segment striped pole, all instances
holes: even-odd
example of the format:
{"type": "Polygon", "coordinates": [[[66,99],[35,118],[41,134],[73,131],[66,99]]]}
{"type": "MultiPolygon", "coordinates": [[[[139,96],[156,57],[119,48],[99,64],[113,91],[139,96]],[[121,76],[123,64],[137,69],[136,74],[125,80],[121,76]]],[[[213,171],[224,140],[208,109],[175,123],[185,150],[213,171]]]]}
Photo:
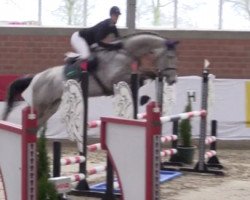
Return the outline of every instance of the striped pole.
{"type": "Polygon", "coordinates": [[[172,141],[176,141],[178,137],[177,135],[170,135],[168,136],[162,136],[161,138],[161,142],[164,143],[172,141]]]}
{"type": "Polygon", "coordinates": [[[147,117],[146,113],[138,113],[137,115],[137,119],[146,119],[146,115],[147,117]]]}
{"type": "Polygon", "coordinates": [[[101,145],[100,143],[95,143],[97,144],[88,145],[87,148],[88,151],[93,152],[100,150],[102,150],[101,145]]]}
{"type": "Polygon", "coordinates": [[[177,153],[177,149],[164,149],[166,150],[162,150],[160,154],[161,156],[162,157],[171,156],[177,153]]]}
{"type": "Polygon", "coordinates": [[[195,117],[201,117],[206,116],[206,112],[207,114],[206,110],[203,110],[199,111],[195,111],[184,113],[179,114],[175,115],[165,116],[160,118],[161,122],[163,123],[176,121],[185,119],[189,119],[195,117]]]}
{"type": "Polygon", "coordinates": [[[87,123],[88,128],[94,128],[102,126],[101,125],[101,120],[94,120],[87,123]]]}
{"type": "Polygon", "coordinates": [[[87,174],[88,176],[96,174],[101,172],[106,171],[107,167],[105,166],[97,166],[95,167],[94,167],[90,169],[87,170],[87,174]]]}
{"type": "Polygon", "coordinates": [[[205,159],[210,158],[216,155],[216,151],[212,150],[211,150],[205,153],[205,159]]]}
{"type": "Polygon", "coordinates": [[[78,182],[85,179],[85,175],[81,173],[77,174],[74,174],[70,176],[69,177],[72,183],[73,182],[78,182]]]}
{"type": "MultiPolygon", "coordinates": [[[[171,135],[167,136],[162,136],[161,138],[161,142],[164,143],[177,140],[178,136],[176,135],[171,135]]],[[[100,143],[95,143],[97,144],[88,145],[87,148],[88,151],[93,152],[100,150],[102,150],[101,145],[100,143]]]]}
{"type": "MultiPolygon", "coordinates": [[[[178,120],[189,119],[195,117],[202,117],[206,116],[207,113],[206,110],[202,110],[200,111],[194,111],[185,113],[181,113],[179,114],[166,116],[160,117],[160,119],[162,123],[178,121],[178,120]]],[[[141,113],[137,115],[138,117],[138,119],[144,119],[146,118],[146,114],[145,113],[141,113]]]]}
{"type": "Polygon", "coordinates": [[[208,145],[216,141],[216,137],[214,136],[208,136],[205,140],[205,144],[208,145]]]}
{"type": "Polygon", "coordinates": [[[60,159],[60,164],[63,165],[70,165],[74,164],[81,163],[85,162],[86,158],[83,156],[74,156],[72,157],[65,157],[60,159]]]}

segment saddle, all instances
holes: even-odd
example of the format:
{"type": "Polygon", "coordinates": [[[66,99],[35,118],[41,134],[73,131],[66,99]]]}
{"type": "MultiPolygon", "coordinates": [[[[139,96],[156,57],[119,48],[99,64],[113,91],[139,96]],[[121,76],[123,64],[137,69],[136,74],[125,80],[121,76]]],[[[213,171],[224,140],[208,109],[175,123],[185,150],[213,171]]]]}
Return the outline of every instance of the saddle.
{"type": "Polygon", "coordinates": [[[64,70],[64,75],[67,80],[69,79],[73,79],[79,81],[81,80],[82,73],[85,71],[92,72],[96,71],[98,66],[98,59],[93,52],[90,57],[87,59],[82,59],[80,55],[72,52],[68,53],[66,53],[65,63],[64,70]]]}
{"type": "Polygon", "coordinates": [[[83,71],[87,71],[93,74],[94,75],[98,67],[98,59],[96,55],[97,51],[116,51],[122,49],[123,47],[122,43],[120,41],[111,43],[106,46],[100,46],[96,44],[94,44],[90,46],[91,54],[87,60],[86,59],[82,59],[80,54],[72,52],[68,52],[64,55],[67,57],[63,60],[65,60],[65,67],[64,74],[67,80],[70,79],[80,80],[82,72],[83,71]],[[87,66],[85,70],[83,66],[83,65],[87,66]]]}

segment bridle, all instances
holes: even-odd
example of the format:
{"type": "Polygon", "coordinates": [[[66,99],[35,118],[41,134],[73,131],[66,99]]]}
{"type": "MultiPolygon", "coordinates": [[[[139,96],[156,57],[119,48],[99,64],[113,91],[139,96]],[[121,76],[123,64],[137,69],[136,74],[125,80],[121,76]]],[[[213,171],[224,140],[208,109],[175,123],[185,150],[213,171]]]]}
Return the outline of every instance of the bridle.
{"type": "MultiPolygon", "coordinates": [[[[167,67],[162,69],[158,69],[158,72],[157,73],[159,77],[163,76],[164,72],[171,71],[171,70],[176,72],[178,70],[176,69],[178,68],[174,67],[167,66],[167,67]]],[[[169,60],[175,57],[176,57],[173,53],[173,51],[176,49],[172,48],[170,49],[166,48],[168,49],[163,49],[163,50],[158,57],[159,57],[166,53],[165,51],[167,51],[167,55],[168,59],[169,60]]],[[[169,63],[166,64],[169,65],[169,63]]]]}

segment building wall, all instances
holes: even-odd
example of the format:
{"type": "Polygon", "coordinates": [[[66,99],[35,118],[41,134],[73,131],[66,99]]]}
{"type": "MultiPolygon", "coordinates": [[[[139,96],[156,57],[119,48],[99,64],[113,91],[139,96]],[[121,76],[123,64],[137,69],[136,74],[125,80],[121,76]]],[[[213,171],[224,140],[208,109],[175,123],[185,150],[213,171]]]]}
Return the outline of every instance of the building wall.
{"type": "MultiPolygon", "coordinates": [[[[206,31],[168,30],[164,31],[154,31],[169,39],[176,39],[180,41],[178,48],[178,72],[179,76],[190,75],[200,75],[203,67],[204,59],[208,59],[211,64],[211,72],[219,78],[250,78],[250,32],[216,31],[206,31]]],[[[70,37],[72,33],[79,29],[73,28],[54,28],[32,27],[0,27],[0,74],[22,74],[35,73],[54,66],[63,64],[64,52],[71,51],[70,42],[70,37]]],[[[127,30],[121,30],[122,35],[127,35],[127,30]]],[[[149,31],[147,30],[136,30],[139,31],[149,31]]]]}

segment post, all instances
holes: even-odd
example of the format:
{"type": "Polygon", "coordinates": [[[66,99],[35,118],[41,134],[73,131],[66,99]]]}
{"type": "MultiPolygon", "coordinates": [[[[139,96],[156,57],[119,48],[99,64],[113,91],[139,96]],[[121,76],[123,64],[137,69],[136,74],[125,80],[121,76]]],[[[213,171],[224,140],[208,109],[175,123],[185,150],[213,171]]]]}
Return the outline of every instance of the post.
{"type": "MultiPolygon", "coordinates": [[[[199,148],[199,157],[198,170],[201,171],[205,171],[205,156],[204,158],[205,152],[205,140],[207,129],[207,115],[203,116],[201,116],[200,129],[199,148]]],[[[202,95],[201,110],[207,110],[207,106],[208,90],[208,78],[209,72],[207,67],[204,67],[203,71],[202,90],[202,95]]]]}
{"type": "Polygon", "coordinates": [[[60,162],[61,156],[61,143],[57,141],[55,142],[53,142],[53,177],[60,177],[61,175],[61,166],[60,162]]]}
{"type": "MultiPolygon", "coordinates": [[[[79,155],[85,156],[83,157],[87,158],[87,135],[88,111],[88,89],[89,85],[88,80],[88,73],[86,70],[82,75],[81,85],[83,98],[83,102],[84,106],[83,105],[84,111],[84,115],[83,138],[83,145],[82,153],[79,155]]],[[[78,185],[77,186],[77,190],[89,190],[89,186],[86,180],[85,179],[81,181],[80,181],[78,185]]],[[[83,162],[79,164],[79,173],[82,173],[86,175],[87,170],[86,169],[86,162],[83,162]]]]}
{"type": "Polygon", "coordinates": [[[136,73],[132,73],[131,78],[131,87],[132,95],[134,111],[133,116],[134,119],[137,119],[138,107],[138,91],[139,85],[138,74],[136,73]]]}
{"type": "Polygon", "coordinates": [[[156,80],[156,96],[157,100],[156,100],[158,104],[159,107],[160,105],[160,109],[162,113],[163,99],[164,85],[164,81],[162,76],[159,76],[156,80]]]}
{"type": "MultiPolygon", "coordinates": [[[[217,134],[217,120],[212,120],[211,123],[211,136],[215,136],[216,138],[217,134]]],[[[216,150],[216,141],[212,142],[210,146],[210,150],[216,150]]]]}
{"type": "MultiPolygon", "coordinates": [[[[219,169],[223,169],[223,165],[220,162],[216,154],[215,156],[211,157],[207,162],[207,166],[210,167],[218,168],[219,169]]],[[[211,136],[213,136],[217,137],[217,120],[212,120],[211,123],[211,136]]],[[[210,150],[212,150],[216,151],[217,147],[216,145],[216,141],[215,141],[210,144],[210,150]]],[[[216,139],[217,141],[217,138],[216,139]]]]}
{"type": "Polygon", "coordinates": [[[127,0],[127,18],[126,22],[129,34],[130,33],[134,33],[135,31],[136,14],[136,0],[127,0]]]}
{"type": "Polygon", "coordinates": [[[146,195],[148,200],[151,199],[155,200],[160,199],[160,182],[159,184],[160,176],[160,171],[161,161],[160,157],[161,145],[161,129],[160,112],[160,108],[159,108],[157,103],[153,102],[151,102],[147,107],[147,134],[150,136],[147,136],[151,138],[146,140],[146,149],[152,149],[153,146],[153,151],[148,152],[149,156],[147,158],[146,165],[149,166],[153,161],[153,166],[151,166],[153,170],[148,172],[147,175],[147,181],[146,179],[147,185],[147,195],[146,195]],[[150,185],[150,181],[152,181],[151,183],[150,185]],[[151,197],[150,199],[150,195],[152,195],[151,197]]]}
{"type": "Polygon", "coordinates": [[[37,160],[36,156],[37,154],[36,150],[37,146],[36,144],[37,140],[37,119],[36,114],[32,113],[31,112],[31,107],[26,107],[22,112],[22,157],[23,155],[22,162],[23,160],[22,165],[23,170],[22,175],[22,181],[21,185],[22,189],[22,199],[33,200],[37,199],[37,184],[36,186],[37,180],[37,160]]]}

